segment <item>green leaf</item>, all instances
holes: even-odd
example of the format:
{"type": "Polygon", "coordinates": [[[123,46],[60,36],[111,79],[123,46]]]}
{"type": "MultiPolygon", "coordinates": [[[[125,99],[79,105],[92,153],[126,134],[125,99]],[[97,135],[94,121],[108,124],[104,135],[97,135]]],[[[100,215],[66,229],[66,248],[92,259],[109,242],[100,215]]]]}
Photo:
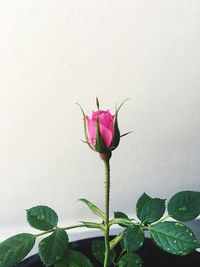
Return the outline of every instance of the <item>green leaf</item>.
{"type": "Polygon", "coordinates": [[[118,267],[141,267],[143,262],[142,261],[142,260],[139,255],[138,255],[134,253],[128,252],[128,253],[122,256],[117,264],[118,267]]]}
{"type": "Polygon", "coordinates": [[[28,233],[21,233],[23,234],[18,234],[9,238],[1,243],[0,244],[0,267],[12,267],[17,263],[23,259],[31,250],[33,247],[35,243],[35,236],[32,235],[28,233]]]}
{"type": "MultiPolygon", "coordinates": [[[[114,218],[121,219],[128,219],[129,220],[128,216],[124,213],[119,211],[115,212],[114,213],[114,218]]],[[[123,223],[124,222],[120,223],[119,222],[119,226],[123,227],[127,227],[127,222],[123,223]]],[[[130,225],[129,223],[128,226],[130,225]]]]}
{"type": "Polygon", "coordinates": [[[136,211],[138,219],[140,216],[140,214],[144,206],[148,201],[152,199],[152,198],[145,193],[141,194],[143,195],[138,199],[136,206],[136,211]]]}
{"type": "Polygon", "coordinates": [[[55,211],[52,209],[46,206],[37,206],[27,210],[27,220],[30,225],[35,228],[40,230],[44,230],[46,231],[52,229],[56,226],[58,221],[58,217],[55,211]]]}
{"type": "Polygon", "coordinates": [[[140,198],[137,203],[137,207],[136,208],[138,217],[143,223],[148,224],[152,223],[160,219],[163,215],[165,211],[165,201],[164,199],[154,198],[149,197],[148,195],[144,193],[140,198]]]}
{"type": "Polygon", "coordinates": [[[91,211],[96,215],[102,218],[103,219],[105,219],[105,213],[102,211],[95,205],[91,202],[86,199],[83,198],[78,200],[86,204],[91,211]]]}
{"type": "MultiPolygon", "coordinates": [[[[103,240],[96,240],[92,241],[92,252],[94,256],[99,262],[103,264],[104,263],[105,251],[105,245],[103,240]]],[[[115,250],[114,249],[110,251],[110,257],[108,263],[109,267],[111,265],[114,260],[116,256],[115,250]]]]}
{"type": "Polygon", "coordinates": [[[114,217],[117,218],[128,218],[128,217],[125,213],[118,211],[116,212],[114,212],[114,217]]]}
{"type": "Polygon", "coordinates": [[[195,219],[200,213],[200,192],[187,191],[183,191],[176,194],[169,200],[168,207],[168,211],[172,218],[173,218],[180,221],[187,221],[195,219]]]}
{"type": "Polygon", "coordinates": [[[125,230],[124,244],[125,248],[128,252],[132,252],[136,251],[143,245],[144,239],[144,233],[142,229],[139,225],[133,225],[129,227],[125,230]]]}
{"type": "Polygon", "coordinates": [[[66,233],[63,229],[56,229],[51,235],[43,239],[39,244],[39,255],[43,263],[47,266],[53,265],[54,264],[60,260],[61,260],[64,255],[65,254],[68,247],[68,237],[66,233]]]}
{"type": "Polygon", "coordinates": [[[180,223],[176,222],[171,222],[167,221],[157,224],[153,225],[150,229],[151,235],[156,244],[161,248],[167,252],[170,253],[177,255],[181,255],[182,256],[188,254],[200,246],[194,235],[190,229],[184,225],[180,223]]]}
{"type": "Polygon", "coordinates": [[[55,264],[55,267],[94,267],[93,265],[87,257],[79,252],[74,250],[68,249],[65,255],[62,260],[55,264]]]}

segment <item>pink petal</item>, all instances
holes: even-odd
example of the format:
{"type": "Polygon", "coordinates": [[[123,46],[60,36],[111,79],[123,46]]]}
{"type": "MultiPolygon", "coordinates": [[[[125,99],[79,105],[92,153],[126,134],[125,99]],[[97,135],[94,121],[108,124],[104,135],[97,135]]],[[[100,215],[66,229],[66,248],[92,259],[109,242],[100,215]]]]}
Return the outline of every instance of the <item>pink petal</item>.
{"type": "Polygon", "coordinates": [[[94,111],[92,112],[92,116],[91,120],[88,116],[86,116],[87,128],[88,128],[89,142],[94,145],[96,140],[96,121],[97,117],[99,119],[100,131],[101,134],[107,147],[108,147],[111,145],[114,133],[114,117],[110,112],[109,110],[104,111],[100,110],[96,111],[94,111]]]}
{"type": "Polygon", "coordinates": [[[86,120],[88,132],[88,135],[90,144],[94,145],[95,144],[96,134],[96,122],[92,120],[87,116],[86,115],[86,120]]]}

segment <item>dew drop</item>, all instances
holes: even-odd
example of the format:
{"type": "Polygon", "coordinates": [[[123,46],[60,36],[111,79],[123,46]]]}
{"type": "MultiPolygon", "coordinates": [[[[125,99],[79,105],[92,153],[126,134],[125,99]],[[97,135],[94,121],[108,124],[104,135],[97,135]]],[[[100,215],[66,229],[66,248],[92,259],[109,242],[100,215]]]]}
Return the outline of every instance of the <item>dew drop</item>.
{"type": "Polygon", "coordinates": [[[181,211],[186,211],[187,210],[187,206],[184,206],[179,209],[181,211]]]}
{"type": "Polygon", "coordinates": [[[44,215],[41,215],[37,216],[37,219],[41,221],[44,220],[45,216],[44,218],[44,215]]]}
{"type": "Polygon", "coordinates": [[[57,255],[59,256],[56,256],[56,260],[59,260],[57,261],[61,260],[61,256],[57,255]]]}

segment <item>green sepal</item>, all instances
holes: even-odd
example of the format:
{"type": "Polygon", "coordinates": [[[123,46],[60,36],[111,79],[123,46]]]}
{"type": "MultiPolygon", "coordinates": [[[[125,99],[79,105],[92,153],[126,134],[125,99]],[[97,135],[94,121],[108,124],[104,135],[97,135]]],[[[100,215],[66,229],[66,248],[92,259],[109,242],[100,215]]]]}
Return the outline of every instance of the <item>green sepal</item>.
{"type": "MultiPolygon", "coordinates": [[[[104,263],[105,251],[105,244],[103,240],[93,240],[92,243],[92,252],[94,256],[99,262],[103,264],[104,263]]],[[[116,256],[115,250],[114,249],[110,251],[110,256],[108,262],[108,266],[110,266],[113,262],[116,256]]]]}
{"type": "Polygon", "coordinates": [[[130,98],[126,98],[119,106],[118,108],[116,105],[116,114],[118,114],[118,112],[119,112],[121,108],[124,104],[126,101],[130,100],[130,98]]]}
{"type": "MultiPolygon", "coordinates": [[[[121,108],[126,101],[130,99],[128,98],[126,99],[122,102],[118,108],[116,108],[115,116],[114,125],[114,134],[112,142],[110,148],[111,151],[117,148],[120,142],[120,133],[118,125],[118,114],[121,108]]],[[[127,132],[125,135],[128,134],[127,132]]]]}
{"type": "Polygon", "coordinates": [[[145,193],[139,198],[139,199],[137,203],[136,208],[137,215],[141,222],[145,224],[149,224],[155,222],[160,219],[163,215],[165,211],[165,199],[153,198],[152,198],[145,193]]]}
{"type": "Polygon", "coordinates": [[[57,267],[94,267],[94,266],[86,256],[79,252],[71,249],[68,249],[64,256],[63,256],[62,260],[55,264],[54,266],[57,267]]]}
{"type": "Polygon", "coordinates": [[[81,222],[85,227],[89,228],[93,228],[103,230],[101,231],[105,232],[105,226],[104,225],[100,223],[96,223],[88,221],[81,221],[81,222]]]}
{"type": "Polygon", "coordinates": [[[115,115],[114,124],[114,133],[112,142],[110,146],[110,150],[112,151],[112,150],[116,149],[120,142],[120,133],[118,125],[118,114],[116,111],[115,115]]]}
{"type": "Polygon", "coordinates": [[[134,252],[136,251],[143,245],[144,241],[144,234],[143,229],[139,226],[141,225],[133,225],[131,226],[125,230],[124,244],[125,249],[129,252],[134,252]]]}
{"type": "Polygon", "coordinates": [[[97,96],[96,99],[96,104],[98,111],[99,109],[100,104],[99,106],[99,100],[97,96]]]}
{"type": "Polygon", "coordinates": [[[130,131],[125,133],[121,135],[120,134],[120,138],[121,138],[133,132],[134,131],[130,131]]]}
{"type": "Polygon", "coordinates": [[[82,198],[78,200],[86,204],[91,211],[96,215],[102,218],[103,219],[105,219],[105,213],[102,211],[95,205],[91,202],[86,199],[82,198]]]}
{"type": "Polygon", "coordinates": [[[54,232],[49,236],[40,241],[39,246],[39,255],[42,261],[45,265],[46,266],[50,266],[56,263],[61,260],[64,255],[65,254],[68,247],[68,237],[66,233],[63,229],[59,229],[54,230],[54,232]]]}
{"type": "Polygon", "coordinates": [[[31,226],[39,230],[43,230],[46,231],[52,229],[57,226],[58,218],[58,217],[55,211],[49,207],[47,206],[42,206],[40,205],[26,210],[27,214],[27,220],[30,225],[31,226]]]}
{"type": "Polygon", "coordinates": [[[27,233],[21,233],[23,234],[18,234],[7,239],[1,243],[0,244],[0,267],[12,267],[20,261],[30,252],[33,247],[35,243],[35,236],[31,234],[27,233]]]}
{"type": "Polygon", "coordinates": [[[97,118],[96,121],[96,136],[95,151],[99,153],[105,153],[109,152],[108,148],[107,148],[104,140],[100,132],[99,118],[97,118]]]}
{"type": "Polygon", "coordinates": [[[141,267],[143,262],[139,255],[136,254],[131,252],[129,252],[127,253],[122,256],[117,264],[118,267],[141,267]]]}
{"type": "Polygon", "coordinates": [[[79,107],[83,115],[84,130],[85,138],[87,140],[82,142],[89,144],[88,145],[92,150],[94,150],[94,149],[89,142],[89,140],[87,130],[86,116],[84,111],[80,104],[78,103],[76,103],[79,107]]]}
{"type": "Polygon", "coordinates": [[[181,256],[186,255],[193,251],[200,246],[192,231],[186,226],[178,222],[165,221],[154,225],[150,228],[151,236],[154,241],[157,245],[158,246],[167,252],[172,254],[179,255],[181,256]]]}
{"type": "Polygon", "coordinates": [[[176,194],[169,200],[168,205],[168,212],[172,218],[173,218],[180,221],[189,221],[195,219],[200,213],[200,192],[190,191],[181,191],[183,192],[179,192],[176,194]]]}

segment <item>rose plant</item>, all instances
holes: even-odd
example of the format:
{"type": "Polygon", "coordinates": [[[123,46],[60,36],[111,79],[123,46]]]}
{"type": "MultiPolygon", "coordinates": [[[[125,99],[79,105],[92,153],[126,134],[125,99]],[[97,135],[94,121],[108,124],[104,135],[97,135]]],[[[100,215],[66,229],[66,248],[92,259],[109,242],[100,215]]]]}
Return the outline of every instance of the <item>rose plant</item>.
{"type": "Polygon", "coordinates": [[[80,199],[100,220],[96,222],[90,221],[81,221],[80,223],[62,228],[58,226],[58,217],[55,211],[49,207],[42,205],[30,208],[26,211],[28,224],[36,229],[41,231],[37,234],[23,233],[13,236],[4,241],[0,245],[0,267],[11,267],[20,261],[30,252],[34,245],[36,238],[46,236],[39,243],[39,256],[45,266],[66,267],[91,267],[95,265],[84,255],[77,251],[70,249],[68,245],[69,241],[67,232],[71,229],[82,227],[99,229],[103,233],[104,241],[96,240],[92,243],[91,251],[99,262],[105,267],[111,266],[126,267],[138,267],[142,266],[142,260],[137,252],[143,245],[144,241],[145,231],[149,231],[155,244],[163,250],[169,253],[182,256],[186,255],[200,247],[200,244],[192,231],[183,222],[189,221],[195,219],[200,213],[200,192],[190,191],[183,191],[179,192],[170,198],[167,204],[165,199],[155,198],[151,197],[147,194],[143,193],[136,203],[136,219],[131,218],[121,211],[114,212],[114,215],[110,218],[109,204],[110,200],[110,162],[113,150],[117,148],[122,137],[130,133],[130,132],[121,135],[118,126],[118,114],[124,102],[117,108],[113,116],[109,110],[99,110],[99,100],[96,98],[97,111],[93,111],[91,117],[87,116],[79,104],[83,114],[85,137],[84,142],[94,151],[98,153],[105,166],[105,210],[102,210],[87,199],[80,199]],[[114,225],[119,225],[121,229],[120,233],[115,237],[111,239],[110,234],[110,228],[114,225]],[[115,250],[116,246],[121,246],[121,252],[117,256],[115,250]]]}

